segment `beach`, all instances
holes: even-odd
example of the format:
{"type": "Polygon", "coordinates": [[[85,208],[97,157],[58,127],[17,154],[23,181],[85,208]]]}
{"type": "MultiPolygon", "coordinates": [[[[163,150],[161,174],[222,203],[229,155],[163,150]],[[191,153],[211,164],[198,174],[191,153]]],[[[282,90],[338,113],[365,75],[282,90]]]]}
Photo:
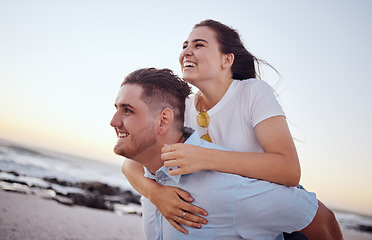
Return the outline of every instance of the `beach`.
{"type": "Polygon", "coordinates": [[[77,240],[94,239],[101,240],[128,239],[139,240],[144,239],[141,222],[141,207],[139,201],[139,196],[130,186],[121,173],[120,167],[111,165],[104,162],[99,162],[45,150],[30,148],[0,140],[0,240],[36,239],[41,240],[64,239],[77,240]]]}
{"type": "Polygon", "coordinates": [[[144,236],[141,225],[141,216],[137,214],[127,214],[119,215],[109,211],[90,208],[79,206],[68,206],[52,200],[44,199],[34,195],[10,192],[0,190],[0,205],[1,209],[0,220],[0,235],[2,240],[19,239],[39,240],[64,239],[101,239],[114,240],[118,239],[139,240],[144,239],[144,236]]]}
{"type": "Polygon", "coordinates": [[[344,240],[371,240],[372,238],[371,234],[366,234],[355,232],[343,231],[343,234],[344,240]]]}

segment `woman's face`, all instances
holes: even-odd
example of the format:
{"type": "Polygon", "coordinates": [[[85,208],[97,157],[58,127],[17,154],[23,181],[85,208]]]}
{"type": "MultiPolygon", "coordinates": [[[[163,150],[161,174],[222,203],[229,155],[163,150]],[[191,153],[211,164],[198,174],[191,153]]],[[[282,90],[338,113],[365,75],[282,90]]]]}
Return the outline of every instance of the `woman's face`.
{"type": "Polygon", "coordinates": [[[187,40],[183,44],[183,50],[179,57],[179,62],[180,62],[184,80],[198,87],[198,83],[205,80],[212,80],[220,75],[221,68],[223,59],[223,55],[219,49],[219,44],[216,38],[216,33],[208,27],[202,26],[193,29],[189,35],[187,40]]]}

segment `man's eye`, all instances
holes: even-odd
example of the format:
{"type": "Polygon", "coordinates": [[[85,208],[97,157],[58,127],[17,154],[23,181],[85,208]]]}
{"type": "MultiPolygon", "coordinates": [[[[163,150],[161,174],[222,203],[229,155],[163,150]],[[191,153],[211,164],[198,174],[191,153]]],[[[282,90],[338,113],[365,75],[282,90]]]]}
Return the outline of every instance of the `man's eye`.
{"type": "Polygon", "coordinates": [[[126,113],[133,113],[133,111],[127,108],[125,108],[124,111],[126,113]]]}

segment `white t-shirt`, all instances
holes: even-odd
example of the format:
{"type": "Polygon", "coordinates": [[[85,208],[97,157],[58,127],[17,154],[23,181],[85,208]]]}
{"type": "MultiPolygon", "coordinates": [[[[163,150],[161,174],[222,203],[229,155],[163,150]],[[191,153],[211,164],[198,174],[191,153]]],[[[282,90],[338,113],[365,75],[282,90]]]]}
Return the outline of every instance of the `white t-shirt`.
{"type": "MultiPolygon", "coordinates": [[[[262,80],[254,79],[248,79],[243,81],[233,80],[227,91],[220,101],[211,109],[207,111],[210,118],[210,122],[208,128],[208,132],[214,143],[234,151],[249,152],[264,152],[255,135],[254,128],[256,125],[264,120],[274,116],[284,115],[283,111],[277,99],[271,86],[262,80]]],[[[194,101],[194,95],[186,100],[185,126],[191,127],[197,130],[201,136],[207,132],[206,128],[200,127],[196,120],[199,111],[195,108],[194,101]]]]}

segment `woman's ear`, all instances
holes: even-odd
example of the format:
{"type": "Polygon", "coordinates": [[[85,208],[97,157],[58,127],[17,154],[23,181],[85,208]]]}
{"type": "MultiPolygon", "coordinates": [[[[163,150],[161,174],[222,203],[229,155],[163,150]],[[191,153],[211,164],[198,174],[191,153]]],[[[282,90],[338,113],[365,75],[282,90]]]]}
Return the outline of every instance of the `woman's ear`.
{"type": "Polygon", "coordinates": [[[159,115],[159,119],[158,132],[159,134],[163,134],[167,132],[170,128],[172,125],[174,121],[174,112],[169,108],[165,108],[159,115]]]}
{"type": "Polygon", "coordinates": [[[228,68],[232,66],[234,61],[235,57],[233,53],[228,53],[230,54],[225,54],[223,55],[222,68],[228,68]]]}

